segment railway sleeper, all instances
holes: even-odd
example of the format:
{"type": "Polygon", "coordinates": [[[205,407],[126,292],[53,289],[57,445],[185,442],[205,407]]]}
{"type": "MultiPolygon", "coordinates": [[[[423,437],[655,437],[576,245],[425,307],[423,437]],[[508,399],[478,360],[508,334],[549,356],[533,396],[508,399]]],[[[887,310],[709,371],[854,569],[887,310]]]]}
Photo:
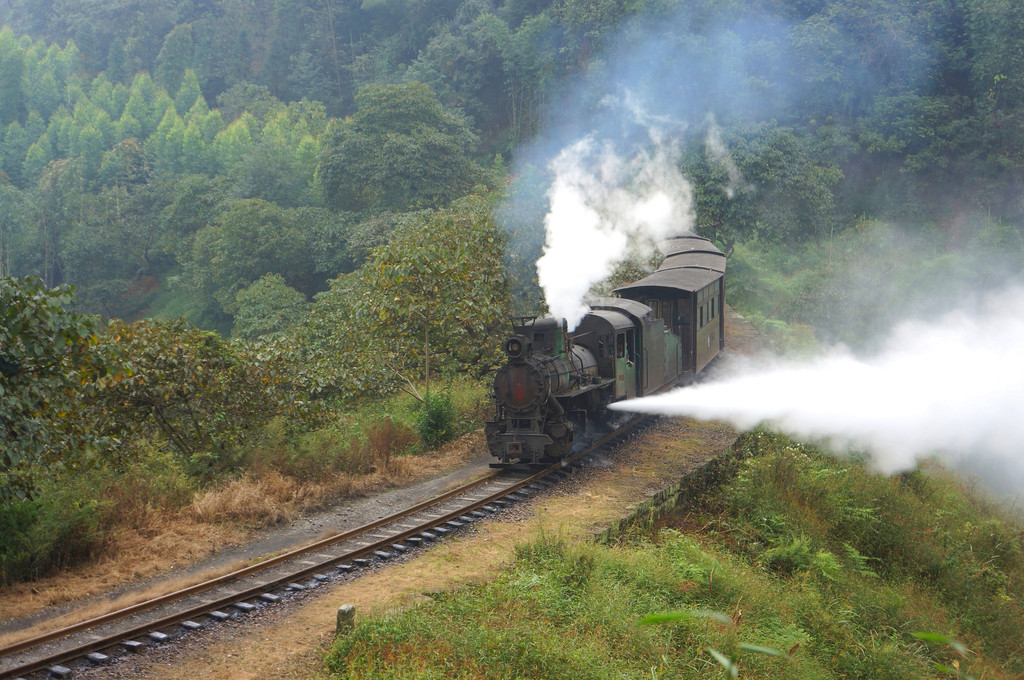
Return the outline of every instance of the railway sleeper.
{"type": "Polygon", "coordinates": [[[125,640],[119,643],[126,651],[133,653],[138,653],[142,651],[145,645],[141,642],[137,640],[125,640]]]}

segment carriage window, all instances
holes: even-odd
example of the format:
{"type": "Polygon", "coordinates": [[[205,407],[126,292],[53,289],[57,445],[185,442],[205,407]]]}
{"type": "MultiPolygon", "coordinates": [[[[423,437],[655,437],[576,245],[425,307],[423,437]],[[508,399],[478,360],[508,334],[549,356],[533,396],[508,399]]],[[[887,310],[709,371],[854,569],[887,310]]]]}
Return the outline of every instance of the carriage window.
{"type": "Polygon", "coordinates": [[[715,301],[713,297],[710,303],[710,319],[712,320],[716,318],[716,306],[715,301]]]}
{"type": "Polygon", "coordinates": [[[702,328],[704,325],[704,308],[705,307],[701,306],[699,312],[699,319],[698,328],[702,328]]]}
{"type": "Polygon", "coordinates": [[[646,305],[651,308],[651,312],[652,316],[657,317],[661,316],[659,301],[655,299],[650,299],[645,301],[646,305]]]}
{"type": "Polygon", "coordinates": [[[624,358],[626,354],[625,335],[620,333],[617,337],[616,344],[616,354],[617,358],[624,358]]]}

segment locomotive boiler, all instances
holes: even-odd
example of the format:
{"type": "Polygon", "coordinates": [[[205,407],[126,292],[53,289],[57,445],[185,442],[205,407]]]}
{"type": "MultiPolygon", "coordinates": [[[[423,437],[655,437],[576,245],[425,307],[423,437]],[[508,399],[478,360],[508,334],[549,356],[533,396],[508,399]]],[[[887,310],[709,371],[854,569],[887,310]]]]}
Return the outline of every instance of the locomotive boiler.
{"type": "Polygon", "coordinates": [[[484,425],[489,449],[496,460],[494,467],[528,468],[553,462],[567,456],[591,424],[601,424],[608,419],[608,403],[647,395],[692,382],[724,346],[724,286],[725,256],[709,240],[686,233],[660,244],[665,259],[655,272],[641,280],[615,290],[620,297],[586,299],[589,310],[577,328],[570,333],[563,319],[518,317],[504,346],[508,361],[495,374],[493,394],[496,414],[484,425]]]}

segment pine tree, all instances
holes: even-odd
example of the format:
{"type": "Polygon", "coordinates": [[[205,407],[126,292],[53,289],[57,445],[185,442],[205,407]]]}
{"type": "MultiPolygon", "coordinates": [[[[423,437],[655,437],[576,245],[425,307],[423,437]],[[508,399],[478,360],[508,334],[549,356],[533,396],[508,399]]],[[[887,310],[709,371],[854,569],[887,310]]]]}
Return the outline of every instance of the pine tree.
{"type": "Polygon", "coordinates": [[[3,163],[2,169],[16,186],[23,186],[22,175],[22,167],[27,151],[33,140],[29,139],[24,128],[15,120],[8,125],[4,136],[2,149],[3,163]]]}
{"type": "Polygon", "coordinates": [[[192,30],[190,24],[181,24],[174,27],[167,35],[155,62],[154,75],[155,81],[167,91],[176,93],[181,88],[182,80],[191,64],[193,51],[192,30]]]}
{"type": "MultiPolygon", "coordinates": [[[[182,78],[180,88],[177,90],[174,102],[175,107],[179,115],[183,116],[196,104],[197,100],[202,98],[201,87],[198,77],[194,69],[186,69],[182,78]]],[[[206,106],[205,99],[201,105],[206,106]]]]}
{"type": "Polygon", "coordinates": [[[155,171],[159,173],[175,173],[179,171],[179,160],[182,152],[185,130],[185,126],[172,105],[168,107],[163,118],[155,131],[146,142],[146,150],[152,159],[155,171]]]}
{"type": "Polygon", "coordinates": [[[44,136],[30,146],[26,155],[22,168],[22,175],[27,185],[32,185],[36,183],[43,172],[46,166],[53,158],[53,154],[51,146],[48,139],[44,136]]]}
{"type": "Polygon", "coordinates": [[[0,35],[0,126],[6,126],[20,119],[24,113],[24,96],[22,85],[24,68],[23,53],[11,37],[11,41],[3,40],[4,35],[10,35],[10,29],[6,27],[0,35]]]}
{"type": "Polygon", "coordinates": [[[310,52],[303,50],[296,55],[290,56],[290,69],[287,81],[289,98],[295,100],[306,98],[312,100],[325,101],[331,97],[331,84],[328,78],[324,75],[320,66],[314,59],[310,52]]]}
{"type": "Polygon", "coordinates": [[[126,83],[130,75],[128,68],[128,58],[124,47],[124,43],[121,39],[116,39],[111,42],[108,52],[105,72],[109,81],[126,83]]]}

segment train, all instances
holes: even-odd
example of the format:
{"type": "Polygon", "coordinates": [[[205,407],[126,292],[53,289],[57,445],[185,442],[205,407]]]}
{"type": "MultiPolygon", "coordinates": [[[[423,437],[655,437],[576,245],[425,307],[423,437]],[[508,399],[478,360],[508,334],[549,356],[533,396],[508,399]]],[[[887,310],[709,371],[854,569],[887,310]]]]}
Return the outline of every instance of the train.
{"type": "Polygon", "coordinates": [[[589,312],[571,333],[565,320],[548,317],[517,317],[503,348],[508,360],[496,371],[493,386],[494,417],[485,423],[486,442],[493,457],[492,467],[530,469],[560,461],[609,422],[608,404],[653,394],[692,383],[725,348],[724,304],[726,256],[709,240],[687,231],[658,244],[664,259],[653,273],[637,281],[613,290],[615,296],[585,299],[589,312]]]}

